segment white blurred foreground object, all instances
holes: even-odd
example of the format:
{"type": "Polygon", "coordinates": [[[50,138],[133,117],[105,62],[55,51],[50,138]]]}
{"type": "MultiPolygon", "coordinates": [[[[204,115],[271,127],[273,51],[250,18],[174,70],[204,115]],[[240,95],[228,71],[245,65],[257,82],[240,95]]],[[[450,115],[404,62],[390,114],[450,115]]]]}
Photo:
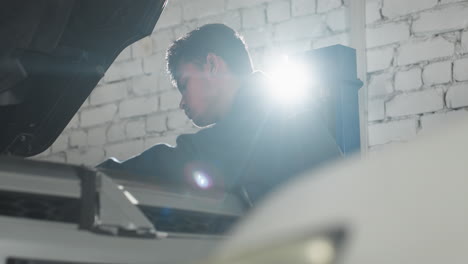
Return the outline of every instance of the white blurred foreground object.
{"type": "Polygon", "coordinates": [[[446,127],[445,133],[429,136],[384,152],[365,160],[352,159],[323,170],[313,175],[305,175],[272,195],[238,226],[233,235],[216,253],[213,263],[300,263],[323,264],[328,263],[359,264],[375,263],[384,264],[411,264],[468,263],[468,120],[464,119],[458,124],[446,127]],[[341,244],[337,246],[334,230],[338,232],[344,231],[341,244]]]}

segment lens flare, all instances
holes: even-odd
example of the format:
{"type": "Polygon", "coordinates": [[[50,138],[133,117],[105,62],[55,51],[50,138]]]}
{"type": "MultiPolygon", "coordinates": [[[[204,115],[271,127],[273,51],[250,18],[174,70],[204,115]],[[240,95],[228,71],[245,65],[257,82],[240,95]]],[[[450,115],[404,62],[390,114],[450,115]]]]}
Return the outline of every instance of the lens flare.
{"type": "Polygon", "coordinates": [[[283,105],[292,105],[301,102],[308,94],[308,88],[310,88],[312,81],[308,68],[304,65],[300,63],[292,61],[287,57],[285,56],[282,61],[268,71],[270,79],[270,88],[271,90],[270,97],[276,102],[283,105]]]}
{"type": "Polygon", "coordinates": [[[207,189],[211,187],[212,183],[211,179],[206,175],[203,173],[199,171],[195,171],[193,174],[193,178],[197,186],[202,189],[207,189]]]}

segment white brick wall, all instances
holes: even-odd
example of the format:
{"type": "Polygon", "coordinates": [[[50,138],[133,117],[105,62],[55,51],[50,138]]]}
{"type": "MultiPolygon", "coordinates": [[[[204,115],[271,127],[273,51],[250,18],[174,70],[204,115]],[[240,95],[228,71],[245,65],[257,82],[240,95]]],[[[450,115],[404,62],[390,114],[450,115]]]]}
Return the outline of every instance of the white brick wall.
{"type": "Polygon", "coordinates": [[[395,141],[407,141],[413,139],[417,133],[418,119],[405,119],[407,120],[389,121],[391,122],[373,124],[369,125],[369,144],[370,146],[386,144],[395,141]]]}
{"type": "Polygon", "coordinates": [[[372,98],[382,96],[389,95],[394,91],[393,84],[393,75],[390,73],[381,73],[383,74],[378,74],[372,75],[370,79],[368,84],[368,88],[369,98],[372,98]]]}
{"type": "Polygon", "coordinates": [[[374,121],[383,120],[385,117],[385,104],[383,99],[375,99],[373,100],[369,100],[368,105],[368,121],[374,121]]]}
{"type": "Polygon", "coordinates": [[[266,24],[266,16],[265,18],[266,13],[265,6],[259,6],[252,8],[246,9],[242,11],[242,24],[243,28],[257,28],[266,24]]]}
{"type": "Polygon", "coordinates": [[[112,120],[116,114],[118,109],[116,105],[112,104],[108,104],[110,105],[105,105],[103,106],[90,109],[84,109],[81,113],[81,121],[80,125],[83,127],[91,126],[101,124],[112,120]]]}
{"type": "Polygon", "coordinates": [[[128,82],[122,82],[107,84],[97,87],[95,89],[89,98],[91,105],[99,105],[108,103],[121,100],[127,97],[127,92],[128,82]]]}
{"type": "Polygon", "coordinates": [[[225,5],[224,1],[214,0],[193,0],[191,1],[187,1],[183,3],[182,8],[183,18],[186,20],[190,20],[199,18],[220,13],[224,11],[225,5]]]}
{"type": "Polygon", "coordinates": [[[276,26],[275,33],[275,41],[287,41],[301,39],[308,39],[318,37],[323,35],[323,25],[321,17],[317,15],[311,15],[309,16],[301,17],[281,23],[276,26]]]}
{"type": "Polygon", "coordinates": [[[411,115],[429,112],[434,112],[443,109],[444,106],[443,91],[439,89],[433,89],[429,90],[425,90],[404,94],[396,95],[393,99],[386,103],[386,113],[388,116],[395,117],[411,115]]]}
{"type": "Polygon", "coordinates": [[[368,72],[372,72],[382,70],[387,68],[391,66],[393,62],[394,58],[394,49],[391,45],[390,47],[368,50],[367,53],[367,64],[368,72]]]}
{"type": "Polygon", "coordinates": [[[433,84],[438,84],[447,83],[451,81],[452,77],[452,65],[451,61],[441,61],[443,62],[438,62],[432,63],[424,67],[423,74],[423,83],[428,86],[435,85],[433,84]]]}
{"type": "Polygon", "coordinates": [[[292,0],[292,15],[295,16],[301,16],[315,13],[316,9],[316,1],[306,0],[292,0]]]}
{"type": "Polygon", "coordinates": [[[409,26],[406,22],[401,22],[397,23],[389,23],[378,25],[372,28],[368,27],[367,30],[367,47],[369,48],[386,45],[394,43],[403,41],[408,39],[410,35],[410,31],[409,26]]]}
{"type": "Polygon", "coordinates": [[[376,0],[370,1],[372,0],[367,0],[366,3],[366,23],[370,24],[378,21],[382,19],[381,14],[381,1],[376,0]]]}
{"type": "Polygon", "coordinates": [[[345,31],[348,27],[347,23],[348,19],[348,9],[346,8],[338,8],[340,9],[333,10],[328,13],[326,17],[326,23],[330,30],[334,32],[340,32],[345,31]]]}
{"type": "Polygon", "coordinates": [[[122,101],[119,105],[119,115],[121,118],[125,118],[149,114],[157,111],[159,103],[159,98],[156,96],[152,96],[150,97],[144,97],[129,99],[122,101]]]}
{"type": "Polygon", "coordinates": [[[446,97],[446,102],[448,107],[451,108],[465,107],[468,106],[468,83],[460,83],[462,84],[457,84],[450,87],[447,92],[446,97]]]}
{"type": "Polygon", "coordinates": [[[429,40],[417,40],[401,45],[399,50],[398,61],[398,65],[404,65],[416,63],[427,60],[430,60],[443,57],[451,57],[454,53],[454,44],[448,41],[441,37],[437,37],[429,40]]]}
{"type": "Polygon", "coordinates": [[[422,86],[422,80],[421,75],[422,71],[420,67],[416,67],[405,71],[401,71],[396,73],[395,78],[395,85],[396,89],[402,91],[406,91],[418,89],[422,86]]]}
{"type": "Polygon", "coordinates": [[[462,48],[462,53],[468,53],[468,32],[466,31],[465,30],[462,34],[461,44],[462,48]]]}
{"type": "Polygon", "coordinates": [[[468,3],[462,3],[464,4],[454,5],[448,6],[431,10],[421,13],[419,19],[413,22],[413,32],[418,33],[423,33],[430,32],[437,33],[457,30],[461,28],[466,28],[468,25],[468,20],[466,19],[468,16],[468,3]]]}
{"type": "MultiPolygon", "coordinates": [[[[176,135],[197,131],[179,109],[180,94],[172,86],[165,72],[164,52],[172,41],[198,26],[208,23],[225,23],[244,34],[257,69],[264,70],[274,58],[281,54],[293,53],[340,43],[347,45],[350,39],[348,22],[349,0],[178,0],[170,1],[152,35],[123,50],[89,98],[84,102],[81,109],[51,148],[40,155],[41,159],[93,166],[110,156],[125,159],[157,143],[175,144],[176,135]]],[[[369,100],[368,104],[369,142],[372,149],[382,149],[384,144],[412,140],[417,134],[429,131],[438,124],[455,116],[465,116],[468,108],[468,34],[467,15],[468,1],[444,0],[366,0],[366,12],[368,84],[369,100]]]]}
{"type": "MultiPolygon", "coordinates": [[[[268,23],[272,23],[281,22],[290,19],[290,12],[289,10],[291,9],[290,2],[288,1],[281,1],[277,2],[273,2],[268,4],[267,11],[267,19],[268,23]]],[[[311,2],[313,1],[308,1],[311,2]]]]}
{"type": "Polygon", "coordinates": [[[454,62],[454,69],[453,67],[454,75],[454,79],[457,81],[464,81],[468,80],[468,58],[463,58],[465,59],[461,59],[454,62]]]}
{"type": "Polygon", "coordinates": [[[421,133],[427,133],[436,132],[455,122],[468,122],[468,111],[464,109],[460,109],[462,110],[438,113],[434,114],[424,115],[421,118],[421,129],[422,127],[421,133]]]}
{"type": "Polygon", "coordinates": [[[338,8],[342,6],[342,1],[340,0],[317,0],[317,12],[320,13],[324,13],[336,8],[338,8]]]}
{"type": "Polygon", "coordinates": [[[407,15],[411,13],[431,8],[437,4],[438,0],[413,0],[409,1],[405,0],[385,0],[382,9],[382,13],[385,17],[392,18],[403,15],[407,15]]]}

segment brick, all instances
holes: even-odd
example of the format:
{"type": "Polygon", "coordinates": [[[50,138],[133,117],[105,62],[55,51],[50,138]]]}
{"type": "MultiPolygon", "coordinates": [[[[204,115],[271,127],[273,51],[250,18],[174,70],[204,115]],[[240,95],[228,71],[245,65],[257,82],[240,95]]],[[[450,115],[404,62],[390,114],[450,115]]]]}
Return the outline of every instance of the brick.
{"type": "Polygon", "coordinates": [[[105,159],[104,151],[103,149],[94,147],[95,148],[90,148],[78,150],[71,150],[66,152],[67,159],[67,163],[69,163],[77,165],[96,166],[97,165],[105,159]]]}
{"type": "Polygon", "coordinates": [[[342,1],[340,0],[317,0],[317,13],[322,13],[327,12],[333,9],[338,8],[342,6],[342,1]]]}
{"type": "Polygon", "coordinates": [[[369,125],[368,130],[368,140],[370,146],[385,144],[392,142],[405,141],[411,140],[416,136],[418,123],[417,119],[408,119],[404,120],[392,121],[391,122],[369,125]]]}
{"type": "Polygon", "coordinates": [[[93,146],[101,146],[105,144],[107,140],[106,132],[107,128],[107,126],[103,126],[94,128],[88,130],[87,139],[88,145],[93,146]]]}
{"type": "Polygon", "coordinates": [[[140,119],[142,120],[131,121],[126,124],[126,132],[127,138],[135,138],[144,136],[146,134],[145,121],[146,120],[140,119]]]}
{"type": "Polygon", "coordinates": [[[177,112],[173,112],[169,113],[168,118],[168,122],[167,124],[169,129],[174,130],[172,129],[177,129],[186,127],[186,125],[190,123],[188,119],[183,111],[175,111],[177,112]]]}
{"type": "Polygon", "coordinates": [[[366,1],[366,22],[367,24],[371,24],[378,21],[382,19],[380,11],[381,9],[381,5],[380,1],[366,1]]]}
{"type": "Polygon", "coordinates": [[[70,146],[73,147],[79,147],[87,145],[87,136],[86,132],[79,130],[80,131],[75,131],[71,133],[70,134],[70,146]]]}
{"type": "Polygon", "coordinates": [[[329,28],[334,32],[338,32],[346,30],[348,27],[347,18],[348,20],[348,9],[346,8],[339,8],[341,9],[334,10],[326,14],[326,23],[329,28]]]}
{"type": "Polygon", "coordinates": [[[395,96],[392,100],[386,103],[386,114],[391,117],[402,116],[425,113],[430,112],[434,112],[443,109],[444,105],[443,95],[443,91],[439,89],[432,89],[430,90],[426,90],[403,94],[395,96]]]}
{"type": "Polygon", "coordinates": [[[325,29],[321,19],[320,16],[312,15],[313,16],[300,17],[275,25],[275,41],[286,41],[302,39],[306,38],[308,39],[318,37],[324,34],[325,29]],[[307,30],[303,29],[307,28],[307,30]]]}
{"type": "Polygon", "coordinates": [[[422,85],[422,72],[421,68],[414,68],[404,71],[400,71],[395,74],[395,88],[396,90],[405,91],[414,90],[420,88],[422,85]]]}
{"type": "Polygon", "coordinates": [[[196,20],[197,24],[197,27],[207,24],[216,23],[221,23],[226,25],[237,31],[238,31],[242,28],[241,21],[241,15],[239,10],[232,10],[234,11],[229,11],[219,15],[207,17],[196,20]]]}
{"type": "Polygon", "coordinates": [[[224,1],[214,0],[193,0],[191,1],[185,1],[182,6],[183,10],[183,18],[186,20],[190,20],[208,16],[222,13],[225,9],[225,5],[224,1]]]}
{"type": "Polygon", "coordinates": [[[91,105],[99,105],[117,101],[124,99],[127,95],[128,82],[123,81],[121,82],[106,84],[101,86],[94,89],[89,98],[91,105]]]}
{"type": "Polygon", "coordinates": [[[454,80],[459,81],[464,81],[468,80],[468,58],[463,58],[465,59],[461,59],[454,62],[454,66],[453,70],[454,80]]]}
{"type": "Polygon", "coordinates": [[[395,43],[401,42],[408,39],[410,35],[410,31],[408,23],[395,23],[391,22],[393,23],[388,23],[380,25],[373,27],[368,27],[366,31],[366,38],[367,48],[382,46],[395,43]]]}
{"type": "Polygon", "coordinates": [[[119,116],[122,118],[126,118],[136,116],[145,115],[151,113],[156,112],[158,108],[158,96],[148,96],[146,97],[141,97],[130,99],[123,101],[119,104],[119,116]]]}
{"type": "Polygon", "coordinates": [[[235,9],[250,7],[262,4],[263,3],[274,1],[275,0],[226,0],[227,2],[226,7],[228,10],[235,9]]]}
{"type": "Polygon", "coordinates": [[[147,119],[146,117],[146,128],[148,132],[162,132],[167,131],[166,120],[167,122],[167,115],[164,115],[159,114],[151,116],[150,115],[147,119]]]}
{"type": "Polygon", "coordinates": [[[468,53],[468,32],[466,31],[462,33],[461,43],[462,53],[468,53]]]}
{"type": "Polygon", "coordinates": [[[252,48],[263,47],[271,43],[272,39],[272,32],[265,28],[260,28],[256,29],[248,29],[242,32],[242,34],[247,45],[249,49],[252,48]]]}
{"type": "Polygon", "coordinates": [[[273,2],[268,4],[267,11],[267,19],[268,23],[274,23],[283,21],[287,20],[291,17],[290,10],[291,10],[290,3],[289,1],[282,1],[278,2],[273,2]]]}
{"type": "Polygon", "coordinates": [[[341,34],[336,34],[322,38],[313,41],[312,46],[315,49],[326,47],[339,44],[343,45],[348,46],[350,41],[349,38],[349,34],[345,33],[339,33],[341,34]]]}
{"type": "Polygon", "coordinates": [[[69,140],[69,136],[66,134],[62,134],[58,136],[58,137],[54,142],[51,147],[51,152],[54,153],[60,152],[65,150],[68,149],[69,145],[68,146],[69,140]]]}
{"type": "Polygon", "coordinates": [[[165,71],[166,67],[165,54],[166,53],[160,52],[148,57],[147,57],[143,59],[143,70],[145,74],[151,74],[155,73],[158,74],[161,72],[165,71]]]}
{"type": "Polygon", "coordinates": [[[135,60],[131,60],[122,62],[118,62],[111,65],[109,69],[107,71],[104,77],[106,82],[112,82],[121,80],[126,79],[132,76],[135,76],[143,74],[142,61],[139,59],[135,60]]]}
{"type": "Polygon", "coordinates": [[[158,85],[158,89],[159,91],[163,91],[176,90],[176,89],[171,81],[169,75],[165,73],[164,73],[159,76],[158,85]]]}
{"type": "Polygon", "coordinates": [[[181,101],[181,96],[179,92],[175,90],[171,90],[160,95],[160,104],[161,102],[160,109],[162,110],[179,109],[180,99],[181,101]]]}
{"type": "Polygon", "coordinates": [[[262,5],[258,7],[246,9],[242,11],[242,27],[245,28],[256,28],[265,25],[266,21],[265,12],[266,12],[264,7],[262,5]]]}
{"type": "Polygon", "coordinates": [[[90,109],[83,110],[81,113],[81,125],[82,127],[91,126],[104,123],[113,120],[114,117],[117,112],[117,106],[113,104],[110,104],[106,105],[90,109]]]}
{"type": "Polygon", "coordinates": [[[412,25],[412,31],[415,33],[438,33],[452,31],[466,28],[467,24],[466,17],[468,17],[468,6],[459,4],[457,5],[451,5],[444,8],[433,9],[422,13],[419,15],[419,19],[415,20],[412,25]]]}
{"type": "Polygon", "coordinates": [[[158,74],[154,73],[155,74],[148,75],[144,75],[132,78],[132,83],[131,85],[133,93],[138,96],[139,96],[157,93],[158,89],[158,84],[159,78],[158,74]]]}
{"type": "Polygon", "coordinates": [[[390,18],[399,17],[397,16],[406,15],[419,11],[426,10],[424,9],[429,9],[437,5],[438,0],[414,0],[410,1],[404,0],[384,0],[383,3],[382,12],[383,16],[390,18]]]}
{"type": "Polygon", "coordinates": [[[457,122],[468,121],[468,111],[465,109],[461,109],[457,111],[452,111],[427,115],[421,116],[421,129],[422,127],[421,133],[425,133],[440,130],[448,126],[453,123],[457,122]]]}
{"type": "Polygon", "coordinates": [[[171,4],[171,2],[170,1],[164,9],[156,25],[156,30],[173,26],[178,25],[182,23],[182,9],[180,5],[178,4],[171,4]]]}
{"type": "Polygon", "coordinates": [[[367,71],[369,72],[373,72],[385,69],[390,67],[392,64],[394,57],[394,48],[392,47],[387,47],[385,48],[376,49],[368,50],[367,53],[367,71]]]}
{"type": "Polygon", "coordinates": [[[388,95],[392,93],[393,93],[394,89],[393,88],[393,75],[390,73],[383,73],[381,74],[376,74],[372,75],[369,81],[368,86],[368,94],[369,98],[379,97],[388,95]]]}
{"type": "Polygon", "coordinates": [[[426,66],[423,71],[423,81],[424,85],[430,86],[435,84],[439,84],[451,82],[452,70],[452,63],[449,61],[442,61],[444,62],[440,62],[432,63],[426,66]]]}
{"type": "Polygon", "coordinates": [[[119,62],[127,60],[130,60],[132,57],[132,48],[130,45],[120,52],[120,53],[117,57],[114,62],[119,62]]]}
{"type": "Polygon", "coordinates": [[[109,145],[105,146],[105,150],[107,158],[108,157],[114,157],[118,159],[119,160],[125,160],[131,157],[141,153],[144,149],[143,148],[143,140],[139,139],[141,140],[134,140],[126,142],[109,145]]]}
{"type": "Polygon", "coordinates": [[[185,35],[189,32],[197,28],[197,21],[195,20],[196,21],[184,22],[184,23],[173,28],[174,34],[176,38],[179,38],[185,35]]]}
{"type": "Polygon", "coordinates": [[[411,64],[433,59],[452,56],[454,53],[454,44],[448,41],[441,37],[437,37],[435,38],[423,41],[413,41],[406,44],[401,44],[398,57],[398,65],[404,65],[411,64]]]}
{"type": "Polygon", "coordinates": [[[78,128],[79,126],[79,115],[78,113],[73,116],[73,117],[69,122],[65,129],[69,129],[78,128]]]}
{"type": "Polygon", "coordinates": [[[153,53],[164,52],[168,49],[171,44],[175,39],[174,32],[170,29],[161,29],[156,31],[151,35],[152,43],[153,53]]]}
{"type": "Polygon", "coordinates": [[[292,0],[291,6],[292,15],[295,16],[301,16],[310,14],[314,14],[316,11],[316,1],[306,0],[292,0]]]}
{"type": "Polygon", "coordinates": [[[175,146],[176,144],[177,135],[173,134],[169,134],[171,135],[166,135],[154,137],[151,137],[145,138],[144,144],[144,148],[146,149],[158,144],[165,144],[171,146],[175,146]]]}
{"type": "Polygon", "coordinates": [[[113,123],[109,128],[106,135],[108,143],[109,142],[123,141],[126,137],[126,123],[124,122],[120,122],[116,123],[113,123]]]}
{"type": "Polygon", "coordinates": [[[374,121],[383,120],[385,117],[385,109],[384,100],[382,99],[378,99],[374,100],[369,100],[368,103],[368,121],[374,121]]]}
{"type": "Polygon", "coordinates": [[[132,44],[132,57],[135,58],[140,58],[150,56],[153,52],[153,42],[150,36],[146,36],[148,37],[143,38],[132,44]]]}
{"type": "Polygon", "coordinates": [[[447,107],[451,108],[455,108],[468,106],[468,83],[461,83],[451,86],[448,90],[446,96],[446,101],[447,107]]]}

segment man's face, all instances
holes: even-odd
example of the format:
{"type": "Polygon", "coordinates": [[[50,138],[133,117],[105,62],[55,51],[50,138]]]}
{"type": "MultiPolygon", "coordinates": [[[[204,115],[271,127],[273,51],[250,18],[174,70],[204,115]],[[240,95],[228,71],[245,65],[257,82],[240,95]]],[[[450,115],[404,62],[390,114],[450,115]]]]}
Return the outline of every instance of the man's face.
{"type": "Polygon", "coordinates": [[[188,118],[191,119],[194,124],[200,127],[206,126],[215,123],[217,114],[216,112],[217,90],[213,84],[212,78],[210,78],[210,71],[209,67],[206,63],[202,66],[192,63],[183,63],[178,67],[179,77],[177,80],[177,86],[182,96],[180,103],[180,108],[184,110],[188,118]]]}

